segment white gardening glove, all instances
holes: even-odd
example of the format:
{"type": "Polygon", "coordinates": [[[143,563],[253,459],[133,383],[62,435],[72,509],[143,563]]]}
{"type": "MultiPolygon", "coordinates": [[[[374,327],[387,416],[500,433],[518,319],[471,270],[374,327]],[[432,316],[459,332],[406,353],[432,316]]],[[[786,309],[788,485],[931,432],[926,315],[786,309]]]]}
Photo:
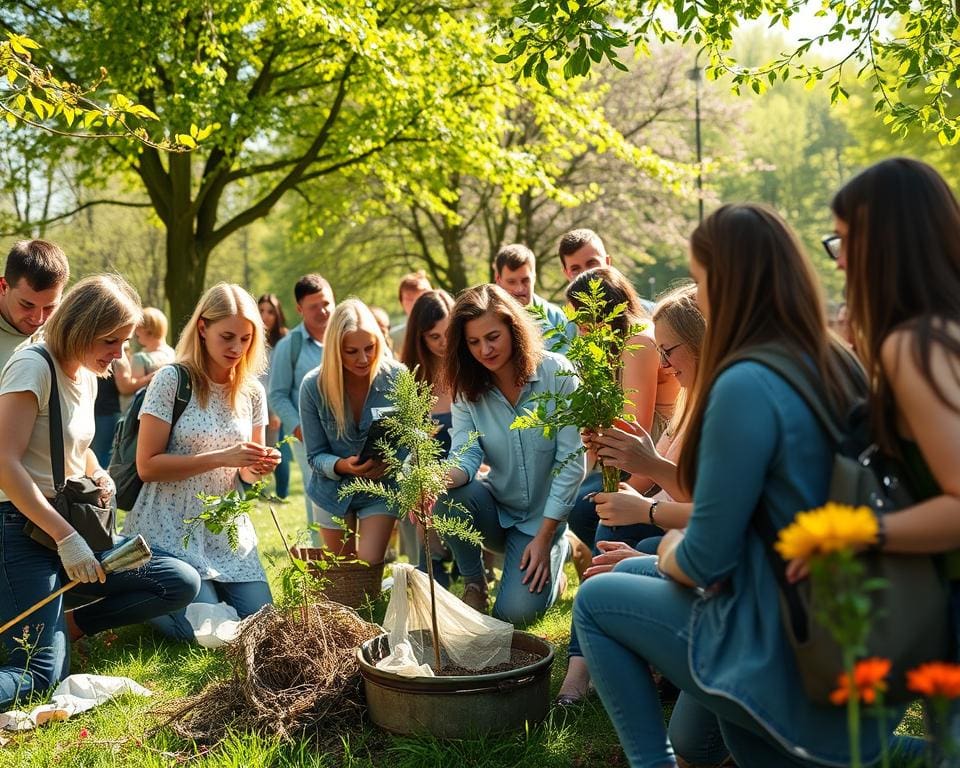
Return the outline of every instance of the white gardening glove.
{"type": "Polygon", "coordinates": [[[57,551],[69,579],[85,583],[104,582],[106,577],[93,552],[78,532],[75,531],[57,543],[57,551]]]}

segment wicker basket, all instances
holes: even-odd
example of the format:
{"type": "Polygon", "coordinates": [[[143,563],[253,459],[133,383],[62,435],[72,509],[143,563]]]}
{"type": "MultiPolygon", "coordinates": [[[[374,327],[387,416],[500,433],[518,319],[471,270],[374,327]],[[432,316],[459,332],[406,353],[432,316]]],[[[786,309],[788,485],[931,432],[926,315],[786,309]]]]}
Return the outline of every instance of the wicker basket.
{"type": "MultiPolygon", "coordinates": [[[[329,565],[321,574],[330,582],[323,591],[328,599],[356,609],[361,607],[369,601],[374,601],[380,596],[384,567],[384,563],[370,565],[358,562],[340,562],[329,565]]],[[[328,552],[321,548],[301,547],[292,549],[292,554],[299,559],[309,561],[314,570],[313,562],[326,559],[328,552]]]]}

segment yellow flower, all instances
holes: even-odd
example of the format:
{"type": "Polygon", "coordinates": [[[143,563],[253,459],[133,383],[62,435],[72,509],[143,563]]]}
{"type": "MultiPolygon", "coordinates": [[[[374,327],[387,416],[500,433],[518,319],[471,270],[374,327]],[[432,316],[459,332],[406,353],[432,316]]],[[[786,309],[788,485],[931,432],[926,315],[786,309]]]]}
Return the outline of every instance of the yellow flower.
{"type": "Polygon", "coordinates": [[[805,559],[849,548],[858,549],[876,543],[878,528],[876,516],[867,506],[853,507],[829,502],[822,507],[811,511],[799,513],[793,523],[780,531],[775,547],[785,560],[800,558],[805,559]]]}

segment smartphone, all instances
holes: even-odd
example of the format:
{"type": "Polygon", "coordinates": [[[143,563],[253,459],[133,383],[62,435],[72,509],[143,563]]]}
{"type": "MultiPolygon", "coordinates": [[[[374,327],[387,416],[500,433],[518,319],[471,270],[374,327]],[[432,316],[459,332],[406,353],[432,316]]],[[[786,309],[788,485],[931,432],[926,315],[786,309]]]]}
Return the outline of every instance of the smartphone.
{"type": "Polygon", "coordinates": [[[360,463],[365,462],[371,459],[382,460],[384,457],[377,443],[388,435],[383,420],[387,416],[391,415],[397,411],[395,407],[371,407],[373,420],[368,431],[364,444],[358,456],[360,463]]]}

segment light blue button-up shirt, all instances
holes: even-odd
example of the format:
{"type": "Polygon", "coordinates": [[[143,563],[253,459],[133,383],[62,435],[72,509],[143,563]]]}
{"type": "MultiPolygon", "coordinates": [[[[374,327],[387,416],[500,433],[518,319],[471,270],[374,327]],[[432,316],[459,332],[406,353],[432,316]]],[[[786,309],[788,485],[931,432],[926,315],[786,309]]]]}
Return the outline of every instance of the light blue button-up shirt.
{"type": "Polygon", "coordinates": [[[282,419],[284,434],[290,435],[300,423],[299,407],[300,385],[306,374],[320,365],[322,361],[322,345],[312,338],[301,323],[279,340],[271,355],[268,400],[270,410],[282,419]],[[302,338],[300,350],[296,362],[291,359],[291,341],[295,334],[302,338]]]}
{"type": "Polygon", "coordinates": [[[515,417],[534,407],[530,400],[536,392],[572,392],[579,384],[575,376],[557,375],[560,370],[573,371],[570,363],[561,355],[544,351],[542,361],[521,391],[516,407],[511,404],[497,387],[492,387],[474,403],[460,398],[452,404],[452,454],[465,444],[471,432],[479,432],[480,438],[460,458],[459,465],[469,478],[473,478],[484,460],[490,467],[489,475],[483,480],[498,504],[500,525],[505,528],[515,527],[527,535],[536,535],[544,518],[565,522],[572,508],[585,473],[585,457],[580,453],[555,474],[565,458],[581,450],[582,444],[578,430],[574,426],[561,429],[555,438],[547,439],[539,429],[514,430],[509,428],[515,417]]]}

